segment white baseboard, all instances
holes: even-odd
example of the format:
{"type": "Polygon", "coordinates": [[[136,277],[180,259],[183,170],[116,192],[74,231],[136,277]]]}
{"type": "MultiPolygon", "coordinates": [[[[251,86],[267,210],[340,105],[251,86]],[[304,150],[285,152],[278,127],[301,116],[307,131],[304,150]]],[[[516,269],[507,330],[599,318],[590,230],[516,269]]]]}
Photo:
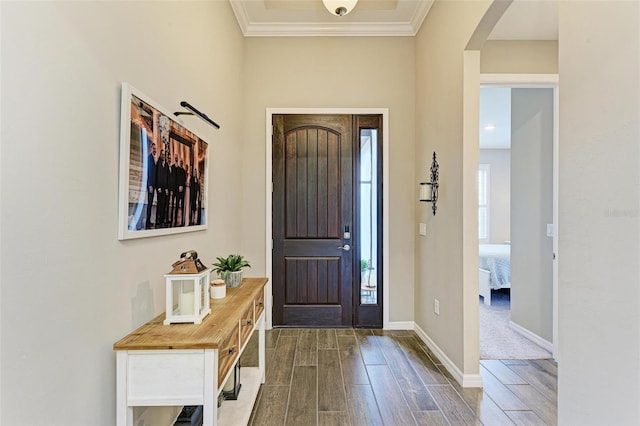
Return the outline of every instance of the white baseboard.
{"type": "Polygon", "coordinates": [[[414,330],[414,325],[416,324],[412,321],[392,321],[394,322],[389,322],[385,328],[385,329],[392,330],[414,330]]]}
{"type": "Polygon", "coordinates": [[[465,374],[458,368],[420,327],[416,324],[414,324],[414,330],[421,339],[438,358],[443,364],[442,364],[459,384],[465,388],[471,387],[482,388],[482,378],[480,374],[465,374]]]}
{"type": "Polygon", "coordinates": [[[527,329],[517,324],[512,321],[509,321],[509,324],[512,329],[524,337],[541,347],[548,351],[553,355],[553,344],[527,329]]]}

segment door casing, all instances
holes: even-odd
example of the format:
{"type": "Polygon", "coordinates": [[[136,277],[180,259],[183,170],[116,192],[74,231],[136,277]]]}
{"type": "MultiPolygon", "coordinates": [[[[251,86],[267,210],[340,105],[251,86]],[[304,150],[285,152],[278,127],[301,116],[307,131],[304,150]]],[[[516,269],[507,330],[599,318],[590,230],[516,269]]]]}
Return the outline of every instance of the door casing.
{"type": "Polygon", "coordinates": [[[266,197],[265,208],[265,256],[266,274],[269,279],[266,289],[267,298],[266,321],[266,328],[271,329],[273,325],[272,312],[273,314],[272,259],[273,236],[272,231],[272,208],[273,204],[272,193],[272,117],[276,114],[347,114],[354,115],[377,114],[382,115],[383,125],[382,137],[383,153],[383,244],[383,304],[383,328],[390,329],[389,316],[390,291],[389,268],[389,220],[389,135],[388,108],[266,108],[266,138],[265,145],[266,149],[265,186],[266,197]]]}

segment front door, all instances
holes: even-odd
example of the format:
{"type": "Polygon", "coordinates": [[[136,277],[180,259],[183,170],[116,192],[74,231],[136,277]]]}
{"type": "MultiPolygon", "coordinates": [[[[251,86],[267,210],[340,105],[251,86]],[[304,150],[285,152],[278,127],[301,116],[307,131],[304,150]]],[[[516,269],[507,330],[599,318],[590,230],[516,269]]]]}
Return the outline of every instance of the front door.
{"type": "Polygon", "coordinates": [[[351,326],[353,305],[353,218],[353,160],[352,115],[273,115],[273,292],[274,296],[273,321],[274,326],[351,326]]]}

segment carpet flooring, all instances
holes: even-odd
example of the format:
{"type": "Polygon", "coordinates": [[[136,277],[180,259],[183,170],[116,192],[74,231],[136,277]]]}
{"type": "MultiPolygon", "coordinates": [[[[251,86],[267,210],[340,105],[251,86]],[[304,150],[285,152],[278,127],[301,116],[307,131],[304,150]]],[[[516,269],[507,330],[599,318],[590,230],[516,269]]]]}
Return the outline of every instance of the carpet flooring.
{"type": "Polygon", "coordinates": [[[510,300],[508,291],[499,291],[493,291],[492,298],[492,306],[485,306],[480,300],[480,359],[544,359],[551,358],[551,354],[543,348],[537,345],[515,331],[509,326],[510,314],[510,300]]]}

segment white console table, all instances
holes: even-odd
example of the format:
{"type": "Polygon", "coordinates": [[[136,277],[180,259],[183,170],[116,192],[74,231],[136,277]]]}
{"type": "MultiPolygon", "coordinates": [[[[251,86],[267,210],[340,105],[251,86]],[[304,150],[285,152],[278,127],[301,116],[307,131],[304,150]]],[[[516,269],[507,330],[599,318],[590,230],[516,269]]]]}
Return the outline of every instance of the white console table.
{"type": "Polygon", "coordinates": [[[203,425],[234,425],[247,423],[261,383],[265,381],[265,318],[264,311],[266,278],[246,278],[238,288],[228,288],[225,299],[211,299],[211,314],[204,318],[201,324],[181,324],[163,325],[164,313],[131,333],[113,345],[117,358],[117,368],[116,425],[133,425],[133,406],[170,406],[203,405],[203,425]],[[238,401],[224,401],[219,417],[217,402],[223,385],[231,374],[254,330],[258,330],[258,367],[242,367],[241,379],[242,387],[238,401]]]}

